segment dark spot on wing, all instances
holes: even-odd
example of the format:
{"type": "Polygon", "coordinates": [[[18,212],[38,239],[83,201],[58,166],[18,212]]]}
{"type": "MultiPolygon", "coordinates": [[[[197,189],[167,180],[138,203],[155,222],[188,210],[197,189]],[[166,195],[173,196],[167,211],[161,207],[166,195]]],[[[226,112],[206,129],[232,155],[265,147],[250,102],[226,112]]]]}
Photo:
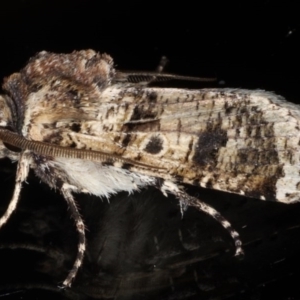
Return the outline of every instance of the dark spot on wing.
{"type": "Polygon", "coordinates": [[[158,154],[163,148],[163,140],[158,136],[152,136],[149,141],[144,150],[145,151],[151,154],[158,154]]]}
{"type": "Polygon", "coordinates": [[[73,141],[67,146],[70,148],[76,148],[77,146],[77,144],[73,141]]]}
{"type": "Polygon", "coordinates": [[[158,95],[157,94],[156,92],[151,92],[148,97],[150,102],[151,102],[155,103],[157,100],[158,95]]]}
{"type": "MultiPolygon", "coordinates": [[[[239,111],[241,113],[239,114],[247,115],[249,118],[250,113],[249,112],[249,108],[246,106],[242,106],[239,111]]],[[[250,110],[255,112],[257,108],[258,107],[252,107],[250,110]]]]}
{"type": "Polygon", "coordinates": [[[193,139],[191,139],[188,146],[188,150],[185,156],[184,162],[187,162],[192,151],[193,147],[193,141],[194,143],[193,139]]]}
{"type": "Polygon", "coordinates": [[[133,121],[145,119],[155,119],[157,115],[157,109],[156,107],[152,105],[140,104],[141,105],[137,105],[134,109],[130,120],[133,121]]]}
{"type": "Polygon", "coordinates": [[[133,166],[133,165],[129,163],[125,163],[122,165],[122,169],[130,170],[133,166]]]}
{"type": "Polygon", "coordinates": [[[127,147],[131,139],[131,134],[126,134],[125,138],[123,139],[122,144],[123,147],[127,147]]]}
{"type": "Polygon", "coordinates": [[[218,156],[218,152],[220,148],[225,146],[228,140],[226,131],[221,129],[217,124],[216,126],[208,125],[207,130],[199,134],[199,137],[195,147],[195,153],[193,157],[193,162],[199,166],[205,168],[213,167],[217,164],[218,156]]]}
{"type": "Polygon", "coordinates": [[[283,167],[282,165],[278,165],[276,169],[275,170],[274,174],[270,174],[266,173],[264,177],[262,173],[261,176],[251,176],[246,184],[252,188],[248,190],[245,191],[245,186],[246,185],[241,186],[241,190],[244,190],[245,192],[245,195],[251,197],[259,199],[261,195],[262,196],[263,196],[269,201],[277,201],[276,196],[277,189],[276,186],[278,179],[284,176],[283,167]]]}
{"type": "Polygon", "coordinates": [[[131,122],[125,123],[122,127],[122,131],[125,132],[143,132],[156,131],[156,132],[160,131],[160,120],[150,120],[146,122],[137,122],[129,123],[131,122]]]}
{"type": "Polygon", "coordinates": [[[278,165],[279,161],[278,152],[274,149],[267,150],[267,149],[263,150],[249,147],[250,148],[239,149],[237,152],[237,162],[238,162],[240,166],[246,165],[255,166],[263,166],[278,165]]]}
{"type": "Polygon", "coordinates": [[[70,128],[72,131],[77,133],[80,132],[81,128],[81,124],[79,123],[73,123],[70,127],[70,128]]]}
{"type": "Polygon", "coordinates": [[[276,201],[276,194],[277,190],[276,185],[278,179],[284,176],[283,165],[280,165],[277,151],[274,149],[260,151],[251,147],[250,149],[242,149],[238,150],[237,155],[237,163],[236,168],[237,174],[242,173],[250,173],[246,181],[247,182],[241,182],[238,189],[244,191],[246,196],[247,196],[259,199],[262,195],[269,201],[276,201]]]}
{"type": "Polygon", "coordinates": [[[115,108],[116,107],[112,106],[107,110],[106,116],[104,117],[109,118],[111,115],[113,117],[115,114],[115,108]]]}

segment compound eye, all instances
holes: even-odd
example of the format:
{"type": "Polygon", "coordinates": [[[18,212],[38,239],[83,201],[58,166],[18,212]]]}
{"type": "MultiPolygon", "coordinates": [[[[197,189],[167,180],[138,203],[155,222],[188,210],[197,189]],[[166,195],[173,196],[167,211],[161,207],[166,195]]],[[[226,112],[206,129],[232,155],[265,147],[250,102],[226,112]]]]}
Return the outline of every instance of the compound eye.
{"type": "MultiPolygon", "coordinates": [[[[3,142],[2,140],[2,142],[6,149],[7,148],[9,150],[13,152],[19,153],[23,150],[22,149],[12,145],[6,142],[3,142]]],[[[15,132],[15,130],[10,126],[7,126],[3,127],[3,128],[13,132],[15,132]]]]}

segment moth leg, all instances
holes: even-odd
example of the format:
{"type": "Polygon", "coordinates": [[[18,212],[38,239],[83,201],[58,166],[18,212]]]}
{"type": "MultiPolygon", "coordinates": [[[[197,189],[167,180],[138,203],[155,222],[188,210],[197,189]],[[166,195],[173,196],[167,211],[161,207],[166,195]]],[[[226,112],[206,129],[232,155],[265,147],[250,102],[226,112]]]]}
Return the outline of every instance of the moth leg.
{"type": "Polygon", "coordinates": [[[30,167],[31,160],[31,156],[29,151],[24,151],[21,155],[19,160],[18,162],[16,175],[15,186],[12,198],[5,213],[4,214],[0,219],[0,228],[6,223],[16,208],[20,197],[21,187],[22,189],[22,184],[26,179],[28,175],[30,167]]]}
{"type": "Polygon", "coordinates": [[[164,181],[160,188],[162,192],[166,195],[167,192],[174,194],[180,202],[181,207],[190,206],[194,207],[201,211],[205,212],[216,220],[228,231],[232,238],[234,242],[236,248],[235,255],[237,256],[243,254],[242,245],[238,232],[234,230],[229,222],[217,211],[212,207],[198,199],[189,195],[185,192],[179,189],[177,185],[170,181],[164,181]]]}
{"type": "Polygon", "coordinates": [[[86,248],[85,226],[80,214],[76,203],[71,192],[74,191],[74,187],[64,183],[61,189],[61,191],[70,209],[72,218],[74,219],[78,234],[79,238],[77,255],[75,261],[71,270],[66,278],[63,283],[63,287],[71,287],[72,281],[76,276],[78,271],[82,264],[86,248]]]}

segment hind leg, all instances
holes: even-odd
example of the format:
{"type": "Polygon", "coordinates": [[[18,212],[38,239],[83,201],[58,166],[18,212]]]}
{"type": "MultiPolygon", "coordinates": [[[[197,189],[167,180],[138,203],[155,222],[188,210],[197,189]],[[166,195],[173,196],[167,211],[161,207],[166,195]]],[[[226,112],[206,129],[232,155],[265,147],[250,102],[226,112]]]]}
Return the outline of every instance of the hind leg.
{"type": "Polygon", "coordinates": [[[199,210],[204,212],[212,217],[220,223],[229,233],[234,241],[236,249],[235,255],[243,255],[242,244],[238,232],[234,230],[229,222],[217,211],[212,207],[198,199],[189,195],[185,192],[178,188],[176,184],[170,181],[164,181],[160,188],[162,192],[166,195],[166,193],[170,193],[175,195],[180,202],[181,207],[191,206],[196,208],[199,210]]]}

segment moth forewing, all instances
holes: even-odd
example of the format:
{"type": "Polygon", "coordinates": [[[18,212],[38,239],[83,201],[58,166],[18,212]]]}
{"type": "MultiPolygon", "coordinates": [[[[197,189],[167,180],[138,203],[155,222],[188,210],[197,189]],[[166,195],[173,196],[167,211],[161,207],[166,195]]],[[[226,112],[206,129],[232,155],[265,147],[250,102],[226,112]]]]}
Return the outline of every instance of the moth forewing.
{"type": "MultiPolygon", "coordinates": [[[[62,285],[70,286],[83,260],[86,246],[84,224],[74,200],[73,192],[89,193],[102,197],[107,197],[122,190],[130,193],[148,186],[155,186],[165,194],[172,193],[179,199],[181,207],[192,206],[212,216],[228,230],[234,240],[237,254],[242,253],[239,235],[215,209],[186,193],[176,184],[182,182],[244,195],[260,199],[293,202],[299,198],[298,181],[299,126],[294,126],[299,120],[299,107],[286,102],[280,97],[268,92],[226,89],[210,89],[196,90],[147,87],[143,81],[129,80],[128,76],[115,71],[111,57],[105,54],[101,55],[91,50],[63,54],[53,54],[44,51],[36,55],[20,73],[13,74],[3,84],[7,95],[0,97],[0,137],[9,145],[21,148],[22,152],[19,162],[15,190],[8,212],[1,219],[3,224],[7,221],[18,200],[22,182],[26,179],[29,167],[46,183],[51,187],[59,189],[68,203],[79,234],[78,253],[73,267],[62,285]],[[16,133],[10,135],[8,129],[16,133]]],[[[20,158],[18,153],[14,155],[0,143],[0,157],[20,158]]],[[[151,74],[149,82],[165,76],[151,74]]],[[[145,79],[150,74],[146,74],[140,78],[145,79]]]]}
{"type": "MultiPolygon", "coordinates": [[[[99,93],[97,102],[92,105],[95,117],[79,127],[76,120],[72,123],[60,123],[60,127],[50,141],[55,143],[59,139],[62,146],[81,148],[89,147],[97,151],[105,151],[161,169],[154,172],[146,171],[152,176],[158,176],[168,180],[179,178],[185,183],[196,184],[206,187],[244,195],[260,199],[274,200],[282,202],[291,202],[299,200],[299,192],[297,188],[297,164],[288,162],[289,158],[297,153],[299,136],[297,125],[299,118],[298,106],[285,102],[283,98],[268,92],[226,89],[211,89],[195,90],[156,88],[133,86],[120,87],[112,85],[99,93]],[[77,127],[75,132],[70,126],[77,127]]],[[[83,105],[73,111],[74,115],[88,114],[92,106],[83,105]]],[[[52,129],[45,134],[50,137],[52,129]]]]}

